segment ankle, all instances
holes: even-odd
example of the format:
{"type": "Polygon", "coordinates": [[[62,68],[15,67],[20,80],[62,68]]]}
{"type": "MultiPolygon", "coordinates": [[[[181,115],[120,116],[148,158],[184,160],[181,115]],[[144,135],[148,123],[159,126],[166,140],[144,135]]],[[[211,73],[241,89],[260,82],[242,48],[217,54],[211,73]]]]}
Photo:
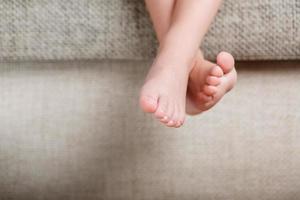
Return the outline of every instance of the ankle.
{"type": "Polygon", "coordinates": [[[195,54],[194,54],[190,56],[184,55],[186,53],[184,53],[179,49],[180,50],[175,49],[171,49],[171,47],[169,46],[159,46],[157,56],[154,63],[155,65],[164,66],[172,66],[176,68],[181,68],[186,70],[189,72],[191,71],[196,61],[196,57],[195,54]]]}

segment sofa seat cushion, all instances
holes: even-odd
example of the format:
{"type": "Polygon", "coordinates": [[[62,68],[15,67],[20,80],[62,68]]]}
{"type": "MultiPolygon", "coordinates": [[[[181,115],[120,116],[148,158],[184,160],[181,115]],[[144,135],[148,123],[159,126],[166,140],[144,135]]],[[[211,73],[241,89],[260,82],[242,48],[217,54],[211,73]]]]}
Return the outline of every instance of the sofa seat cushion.
{"type": "Polygon", "coordinates": [[[188,117],[185,125],[179,129],[166,128],[148,115],[142,113],[138,106],[138,95],[147,69],[140,66],[147,66],[150,62],[58,62],[18,63],[0,64],[0,200],[19,199],[92,200],[96,199],[115,200],[130,200],[134,199],[155,200],[227,199],[242,200],[248,199],[291,200],[299,200],[300,176],[300,96],[299,89],[293,86],[300,85],[300,63],[279,64],[273,63],[256,63],[244,65],[237,64],[239,68],[239,85],[212,110],[196,117],[188,117]]]}

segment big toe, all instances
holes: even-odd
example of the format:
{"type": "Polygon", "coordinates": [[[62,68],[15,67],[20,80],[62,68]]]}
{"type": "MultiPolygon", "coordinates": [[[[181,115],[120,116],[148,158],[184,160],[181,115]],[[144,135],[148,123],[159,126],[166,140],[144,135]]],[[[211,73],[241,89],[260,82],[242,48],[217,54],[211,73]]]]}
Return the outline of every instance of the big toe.
{"type": "Polygon", "coordinates": [[[230,53],[226,52],[222,52],[218,54],[217,59],[217,63],[222,69],[225,75],[226,74],[228,73],[234,68],[235,62],[233,57],[230,53]]]}
{"type": "Polygon", "coordinates": [[[140,96],[140,106],[144,112],[149,113],[153,113],[157,110],[158,104],[158,95],[155,95],[146,93],[142,93],[140,96]]]}

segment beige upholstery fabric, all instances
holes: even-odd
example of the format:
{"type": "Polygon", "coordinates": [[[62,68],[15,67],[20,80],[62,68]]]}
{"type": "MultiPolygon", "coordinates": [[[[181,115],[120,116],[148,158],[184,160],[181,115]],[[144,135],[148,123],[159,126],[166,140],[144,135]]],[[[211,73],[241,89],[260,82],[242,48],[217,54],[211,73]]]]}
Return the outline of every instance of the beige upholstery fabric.
{"type": "Polygon", "coordinates": [[[0,71],[0,199],[36,200],[34,199],[81,200],[103,199],[108,200],[189,200],[193,199],[236,200],[298,200],[300,196],[300,96],[299,92],[300,78],[300,63],[255,63],[248,65],[238,63],[239,82],[235,90],[229,95],[212,111],[194,118],[188,118],[186,125],[180,129],[171,129],[165,128],[139,110],[137,98],[146,70],[144,62],[92,62],[58,63],[41,63],[1,64],[0,71]]]}
{"type": "MultiPolygon", "coordinates": [[[[155,38],[143,4],[143,0],[12,0],[6,0],[0,3],[0,60],[36,60],[87,59],[117,58],[126,59],[137,59],[153,57],[155,53],[155,38]]],[[[232,52],[235,57],[240,60],[259,59],[300,59],[300,0],[263,0],[257,1],[226,0],[203,45],[203,50],[208,58],[213,59],[219,51],[224,50],[232,52]]]]}

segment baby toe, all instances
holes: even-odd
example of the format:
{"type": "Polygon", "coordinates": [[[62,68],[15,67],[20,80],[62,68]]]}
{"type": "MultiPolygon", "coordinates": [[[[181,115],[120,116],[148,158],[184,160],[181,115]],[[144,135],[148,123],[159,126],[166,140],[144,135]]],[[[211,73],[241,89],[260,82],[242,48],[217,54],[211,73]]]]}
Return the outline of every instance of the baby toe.
{"type": "Polygon", "coordinates": [[[202,92],[198,94],[198,97],[200,101],[207,102],[211,101],[213,98],[211,95],[207,95],[203,92],[202,92]]]}
{"type": "Polygon", "coordinates": [[[173,126],[174,122],[173,117],[174,110],[172,102],[171,102],[166,98],[164,99],[162,99],[162,101],[158,102],[162,104],[162,106],[158,108],[156,113],[155,114],[155,115],[159,120],[161,122],[168,126],[173,126]]]}
{"type": "Polygon", "coordinates": [[[139,99],[140,105],[140,106],[144,112],[149,113],[154,113],[156,110],[157,109],[158,95],[154,94],[150,94],[144,93],[140,95],[140,101],[139,99]]]}
{"type": "Polygon", "coordinates": [[[174,103],[171,108],[172,110],[172,115],[170,116],[170,120],[171,119],[167,125],[171,127],[175,127],[178,121],[179,112],[178,105],[177,107],[174,103]]]}
{"type": "Polygon", "coordinates": [[[220,77],[221,77],[225,74],[224,73],[221,67],[217,66],[215,66],[211,69],[210,74],[211,76],[220,77]]]}
{"type": "Polygon", "coordinates": [[[176,128],[177,127],[178,128],[182,126],[184,124],[185,120],[185,114],[183,114],[185,113],[181,114],[178,120],[176,128]]]}
{"type": "Polygon", "coordinates": [[[217,91],[217,87],[209,85],[205,85],[203,89],[203,91],[206,95],[210,96],[214,95],[217,91]]]}
{"type": "Polygon", "coordinates": [[[168,105],[166,99],[165,100],[162,96],[159,100],[158,105],[158,107],[155,113],[154,114],[155,117],[159,119],[162,119],[169,118],[167,111],[168,111],[167,108],[168,110],[168,105]]]}
{"type": "Polygon", "coordinates": [[[222,52],[218,54],[217,59],[217,64],[221,67],[223,72],[226,74],[230,72],[234,67],[235,63],[233,56],[229,53],[225,52],[222,52]]]}
{"type": "Polygon", "coordinates": [[[184,112],[181,110],[184,110],[179,107],[181,106],[177,106],[175,112],[174,116],[173,117],[173,118],[175,122],[174,127],[179,128],[181,126],[182,116],[184,112]]]}
{"type": "Polygon", "coordinates": [[[159,120],[161,121],[159,122],[166,123],[170,120],[169,117],[165,116],[159,120]]]}
{"type": "Polygon", "coordinates": [[[167,123],[165,124],[169,127],[174,127],[176,124],[177,123],[173,120],[171,120],[167,123]]]}
{"type": "Polygon", "coordinates": [[[176,128],[180,128],[182,125],[180,121],[176,121],[178,122],[173,126],[176,128]]]}
{"type": "Polygon", "coordinates": [[[219,77],[213,76],[208,76],[206,80],[206,82],[208,85],[217,86],[221,83],[221,79],[219,77]]]}

